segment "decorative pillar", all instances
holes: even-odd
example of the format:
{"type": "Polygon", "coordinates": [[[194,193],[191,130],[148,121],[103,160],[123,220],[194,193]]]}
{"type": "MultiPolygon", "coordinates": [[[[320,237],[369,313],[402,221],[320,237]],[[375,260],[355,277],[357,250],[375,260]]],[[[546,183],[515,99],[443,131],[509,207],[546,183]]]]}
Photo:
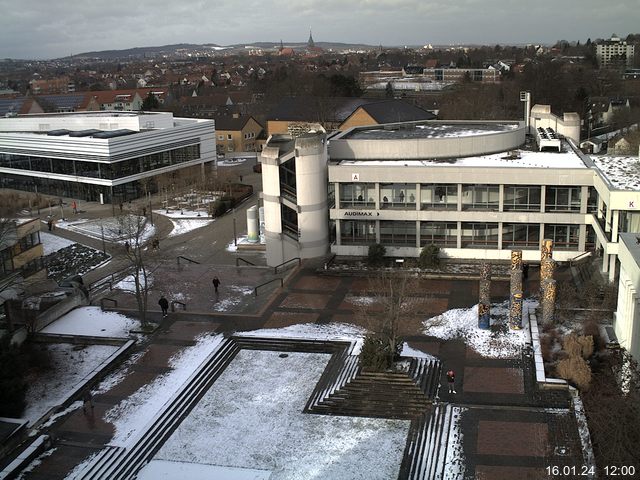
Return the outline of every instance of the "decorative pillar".
{"type": "Polygon", "coordinates": [[[518,330],[522,328],[523,297],[522,293],[513,293],[511,296],[511,301],[509,315],[509,324],[511,329],[518,330]]]}
{"type": "Polygon", "coordinates": [[[557,285],[556,280],[548,279],[542,282],[543,295],[542,298],[542,314],[543,324],[547,325],[553,323],[555,318],[555,311],[556,295],[557,285]]]}
{"type": "Polygon", "coordinates": [[[520,329],[522,325],[522,312],[523,290],[523,271],[522,250],[511,250],[511,257],[510,282],[510,299],[509,324],[512,329],[520,329]]]}
{"type": "Polygon", "coordinates": [[[481,266],[481,276],[479,288],[478,324],[478,327],[482,329],[490,329],[490,311],[491,297],[490,293],[491,287],[491,264],[486,263],[481,266]]]}
{"type": "Polygon", "coordinates": [[[553,244],[553,240],[551,239],[543,239],[542,245],[541,248],[541,260],[544,260],[546,258],[552,258],[553,244]]]}

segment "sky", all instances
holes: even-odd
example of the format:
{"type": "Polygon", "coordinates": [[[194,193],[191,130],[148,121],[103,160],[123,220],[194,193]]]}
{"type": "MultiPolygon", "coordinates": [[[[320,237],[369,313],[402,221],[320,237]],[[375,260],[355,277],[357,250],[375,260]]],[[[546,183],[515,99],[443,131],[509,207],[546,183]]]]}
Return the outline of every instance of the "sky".
{"type": "Polygon", "coordinates": [[[88,0],[26,0],[20,1],[0,0],[0,58],[51,59],[85,52],[182,43],[212,43],[223,45],[257,42],[305,42],[312,27],[314,40],[389,46],[467,44],[551,44],[560,39],[572,41],[610,37],[614,33],[623,37],[630,33],[640,32],[640,11],[637,0],[470,0],[240,0],[229,1],[211,0],[134,2],[119,0],[104,1],[88,0]]]}

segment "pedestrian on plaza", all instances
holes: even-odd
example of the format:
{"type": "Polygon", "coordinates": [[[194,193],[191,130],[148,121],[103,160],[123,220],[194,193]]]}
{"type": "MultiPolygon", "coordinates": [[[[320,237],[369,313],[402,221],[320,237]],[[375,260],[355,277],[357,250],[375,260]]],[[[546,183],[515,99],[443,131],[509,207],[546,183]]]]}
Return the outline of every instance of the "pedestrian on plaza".
{"type": "Polygon", "coordinates": [[[53,225],[53,223],[52,219],[50,219],[47,221],[48,231],[52,231],[53,225]]]}
{"type": "Polygon", "coordinates": [[[83,412],[85,412],[86,414],[87,409],[87,405],[91,408],[92,413],[93,412],[94,406],[92,397],[91,393],[88,389],[83,395],[82,399],[83,401],[83,412]]]}
{"type": "Polygon", "coordinates": [[[212,285],[213,283],[215,293],[218,294],[218,288],[220,284],[220,282],[217,276],[214,276],[213,280],[212,281],[212,285]]]}
{"type": "Polygon", "coordinates": [[[159,239],[155,238],[154,238],[152,242],[152,249],[155,250],[159,250],[159,239]]]}
{"type": "Polygon", "coordinates": [[[123,204],[121,201],[119,204],[119,209],[122,214],[123,208],[123,204]]]}
{"type": "Polygon", "coordinates": [[[452,394],[456,394],[455,387],[455,373],[453,370],[449,370],[446,374],[448,385],[448,393],[452,394]]]}
{"type": "Polygon", "coordinates": [[[78,213],[77,208],[77,204],[75,200],[73,200],[72,203],[72,209],[74,214],[76,214],[78,213]]]}
{"type": "Polygon", "coordinates": [[[128,241],[125,241],[124,246],[127,253],[129,253],[130,247],[130,245],[128,241]]]}
{"type": "Polygon", "coordinates": [[[168,314],[168,310],[169,304],[167,299],[162,295],[161,296],[158,302],[158,303],[161,308],[163,316],[165,318],[168,314]]]}
{"type": "Polygon", "coordinates": [[[146,207],[143,207],[142,210],[143,216],[146,217],[147,215],[146,207]]]}
{"type": "Polygon", "coordinates": [[[523,276],[524,280],[527,280],[529,272],[529,265],[528,263],[524,263],[523,266],[523,276]]]}

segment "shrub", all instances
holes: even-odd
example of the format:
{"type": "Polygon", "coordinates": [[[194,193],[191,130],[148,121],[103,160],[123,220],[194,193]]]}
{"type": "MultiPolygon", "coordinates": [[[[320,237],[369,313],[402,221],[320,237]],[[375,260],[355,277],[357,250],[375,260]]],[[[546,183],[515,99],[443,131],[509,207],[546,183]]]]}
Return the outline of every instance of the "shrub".
{"type": "Polygon", "coordinates": [[[606,345],[600,333],[600,328],[598,322],[595,320],[587,320],[583,326],[583,335],[592,337],[595,351],[600,351],[604,349],[606,345]]]}
{"type": "Polygon", "coordinates": [[[572,333],[565,337],[563,344],[564,349],[568,354],[571,357],[575,356],[587,359],[593,354],[594,348],[593,337],[589,336],[579,336],[574,333],[572,333]]]}
{"type": "Polygon", "coordinates": [[[371,244],[368,249],[368,264],[373,267],[379,267],[384,265],[386,253],[386,249],[383,245],[379,244],[371,244]]]}
{"type": "Polygon", "coordinates": [[[562,378],[567,380],[577,386],[581,390],[587,390],[591,381],[591,371],[586,361],[581,356],[572,356],[567,359],[561,360],[557,365],[556,370],[557,374],[562,378]]]}
{"type": "Polygon", "coordinates": [[[439,247],[434,244],[430,244],[422,248],[418,261],[421,268],[435,268],[439,267],[440,263],[439,253],[440,251],[439,247]]]}
{"type": "Polygon", "coordinates": [[[360,356],[362,368],[366,370],[381,372],[390,369],[394,360],[399,356],[402,349],[403,342],[398,340],[392,349],[389,339],[379,335],[369,335],[365,337],[360,356]]]}

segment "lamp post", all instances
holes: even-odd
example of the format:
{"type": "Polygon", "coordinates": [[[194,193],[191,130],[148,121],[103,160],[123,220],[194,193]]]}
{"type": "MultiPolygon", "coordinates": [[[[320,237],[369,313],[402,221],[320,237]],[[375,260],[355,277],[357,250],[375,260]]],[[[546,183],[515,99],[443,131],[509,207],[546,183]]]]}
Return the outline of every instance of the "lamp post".
{"type": "Polygon", "coordinates": [[[234,242],[234,246],[237,246],[236,224],[236,211],[234,207],[233,209],[233,230],[234,242]]]}

